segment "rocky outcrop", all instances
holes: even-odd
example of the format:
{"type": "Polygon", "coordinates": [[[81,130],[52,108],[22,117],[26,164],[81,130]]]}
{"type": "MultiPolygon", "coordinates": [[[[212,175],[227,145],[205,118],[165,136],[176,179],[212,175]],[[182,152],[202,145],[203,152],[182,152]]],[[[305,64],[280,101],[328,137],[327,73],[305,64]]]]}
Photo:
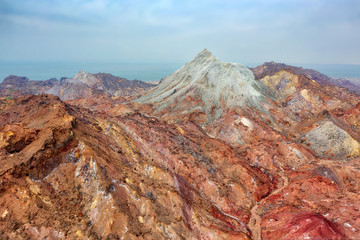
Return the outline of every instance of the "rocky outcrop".
{"type": "Polygon", "coordinates": [[[262,65],[258,66],[254,68],[250,68],[253,72],[256,78],[257,79],[261,79],[266,76],[270,76],[275,74],[281,71],[287,71],[297,75],[301,75],[317,82],[322,85],[337,86],[346,88],[348,91],[360,94],[360,85],[354,82],[352,82],[346,79],[338,79],[329,77],[317,71],[310,69],[306,69],[299,67],[292,66],[281,63],[267,62],[262,65]]]}
{"type": "Polygon", "coordinates": [[[308,144],[313,151],[320,157],[324,158],[329,157],[341,158],[358,157],[360,156],[360,143],[354,139],[344,130],[339,127],[331,121],[325,121],[318,122],[316,127],[305,134],[306,144],[308,144]]]}

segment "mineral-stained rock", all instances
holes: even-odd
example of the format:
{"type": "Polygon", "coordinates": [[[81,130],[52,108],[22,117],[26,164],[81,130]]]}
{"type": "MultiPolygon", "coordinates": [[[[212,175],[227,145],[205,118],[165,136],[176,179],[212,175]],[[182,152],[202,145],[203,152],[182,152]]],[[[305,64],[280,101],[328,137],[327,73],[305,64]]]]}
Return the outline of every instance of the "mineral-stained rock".
{"type": "Polygon", "coordinates": [[[317,155],[322,157],[331,156],[338,158],[351,157],[356,157],[360,156],[360,143],[354,139],[345,131],[336,125],[332,122],[329,121],[319,122],[317,127],[305,134],[306,140],[310,147],[317,155]]]}
{"type": "MultiPolygon", "coordinates": [[[[68,106],[57,99],[47,95],[42,95],[18,100],[1,112],[2,122],[1,133],[6,135],[12,128],[16,135],[25,135],[22,139],[26,139],[25,131],[15,126],[21,126],[35,136],[27,145],[13,151],[3,151],[0,160],[2,164],[1,170],[2,192],[0,199],[4,207],[0,209],[5,219],[0,226],[3,238],[12,236],[38,238],[45,236],[55,236],[59,238],[73,238],[77,237],[94,238],[120,237],[131,238],[142,237],[146,239],[167,238],[176,238],[247,239],[251,234],[247,226],[251,207],[259,200],[271,192],[276,186],[267,175],[258,169],[249,165],[238,153],[222,142],[210,138],[194,124],[173,125],[137,114],[116,118],[110,117],[104,118],[87,111],[68,106]],[[15,195],[17,200],[9,201],[15,195]]],[[[5,142],[14,148],[18,140],[5,142]]]]}
{"type": "Polygon", "coordinates": [[[262,235],[264,239],[304,239],[308,238],[313,239],[357,239],[359,235],[358,225],[360,216],[358,194],[360,185],[356,179],[360,176],[357,170],[360,159],[355,159],[350,161],[345,165],[336,161],[323,160],[309,165],[304,165],[299,169],[287,175],[289,182],[288,186],[279,193],[268,198],[266,202],[262,204],[259,211],[262,217],[262,235]]]}
{"type": "Polygon", "coordinates": [[[297,68],[274,68],[255,74],[257,81],[246,66],[221,62],[205,49],[195,59],[173,74],[161,81],[160,85],[139,98],[127,95],[132,86],[117,95],[116,87],[127,81],[105,74],[92,74],[80,73],[73,79],[63,79],[64,96],[76,94],[71,89],[76,83],[80,90],[92,97],[63,101],[51,95],[28,96],[16,99],[0,98],[0,239],[356,239],[360,238],[360,186],[359,129],[360,113],[359,96],[340,87],[323,85],[314,79],[316,75],[304,74],[297,68]]]}

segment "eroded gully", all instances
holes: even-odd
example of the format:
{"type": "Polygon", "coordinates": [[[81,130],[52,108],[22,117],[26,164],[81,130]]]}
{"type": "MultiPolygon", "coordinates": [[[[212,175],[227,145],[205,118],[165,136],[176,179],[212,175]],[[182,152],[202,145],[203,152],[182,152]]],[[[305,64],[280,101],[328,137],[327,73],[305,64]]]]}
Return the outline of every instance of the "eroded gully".
{"type": "Polygon", "coordinates": [[[278,173],[283,180],[283,185],[271,193],[271,194],[264,198],[257,204],[251,209],[251,215],[248,227],[251,230],[252,234],[252,238],[255,240],[261,240],[261,221],[262,221],[261,217],[258,212],[258,208],[270,197],[277,194],[287,187],[289,182],[288,178],[285,174],[284,170],[280,167],[280,172],[278,173]]]}

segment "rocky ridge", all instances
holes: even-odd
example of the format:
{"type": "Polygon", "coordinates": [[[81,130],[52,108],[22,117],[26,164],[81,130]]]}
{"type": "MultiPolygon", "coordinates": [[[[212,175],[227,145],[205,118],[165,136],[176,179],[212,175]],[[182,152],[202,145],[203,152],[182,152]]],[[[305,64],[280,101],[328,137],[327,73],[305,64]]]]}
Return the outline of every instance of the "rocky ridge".
{"type": "Polygon", "coordinates": [[[30,81],[27,77],[8,76],[0,85],[0,97],[16,97],[30,95],[36,95],[44,93],[51,94],[60,97],[61,100],[72,100],[84,98],[93,98],[99,95],[112,97],[129,96],[138,95],[157,85],[148,83],[137,80],[129,80],[104,73],[92,74],[81,71],[72,78],[63,78],[59,81],[56,79],[51,79],[44,81],[30,81]]]}

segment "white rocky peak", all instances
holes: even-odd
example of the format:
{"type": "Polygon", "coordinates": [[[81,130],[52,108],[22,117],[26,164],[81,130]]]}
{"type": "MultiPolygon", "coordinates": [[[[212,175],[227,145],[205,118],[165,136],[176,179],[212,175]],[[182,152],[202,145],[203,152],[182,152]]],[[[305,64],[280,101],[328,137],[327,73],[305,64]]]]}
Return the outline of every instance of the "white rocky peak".
{"type": "Polygon", "coordinates": [[[204,50],[203,50],[199,53],[198,54],[193,60],[194,61],[201,61],[201,59],[215,59],[213,58],[217,59],[216,58],[210,51],[205,48],[204,50]]]}
{"type": "MultiPolygon", "coordinates": [[[[204,104],[197,108],[204,110],[208,114],[215,105],[215,118],[219,117],[224,109],[233,106],[240,106],[246,101],[254,103],[259,102],[262,95],[256,88],[257,83],[252,72],[244,65],[237,63],[226,63],[219,60],[206,49],[204,49],[190,62],[186,64],[168,77],[164,78],[160,85],[146,95],[136,101],[143,103],[154,103],[160,109],[166,108],[176,102],[178,108],[184,108],[181,105],[190,94],[192,97],[195,95],[200,98],[204,104]]],[[[195,109],[188,109],[189,112],[195,109]]]]}
{"type": "Polygon", "coordinates": [[[94,76],[94,75],[90,73],[86,73],[86,72],[82,70],[73,77],[73,79],[77,80],[91,87],[97,83],[100,81],[94,76]]]}

